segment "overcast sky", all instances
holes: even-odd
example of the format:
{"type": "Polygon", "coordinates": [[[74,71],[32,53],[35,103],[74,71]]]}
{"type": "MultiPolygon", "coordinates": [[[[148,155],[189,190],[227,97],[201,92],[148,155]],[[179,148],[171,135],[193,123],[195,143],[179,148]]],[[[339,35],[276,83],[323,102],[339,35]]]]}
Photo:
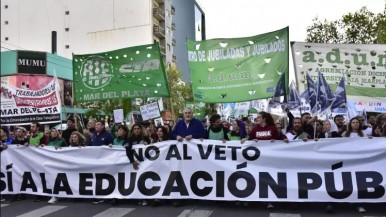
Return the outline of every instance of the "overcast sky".
{"type": "MultiPolygon", "coordinates": [[[[386,0],[269,0],[265,1],[259,0],[197,0],[205,12],[206,18],[206,33],[207,39],[222,38],[247,37],[277,30],[289,26],[289,37],[290,41],[305,41],[307,26],[312,25],[314,17],[318,17],[321,20],[335,20],[350,12],[354,13],[364,6],[371,11],[377,14],[382,12],[385,7],[386,0]]],[[[289,69],[290,81],[295,80],[294,70],[291,53],[290,52],[289,69]]]]}
{"type": "Polygon", "coordinates": [[[349,12],[354,12],[365,6],[371,11],[375,13],[381,13],[385,6],[386,0],[269,0],[265,1],[259,0],[197,0],[204,10],[206,15],[207,35],[207,39],[218,38],[243,37],[255,35],[276,30],[288,26],[290,30],[290,41],[304,41],[306,37],[306,28],[312,24],[312,19],[317,16],[321,19],[333,20],[338,19],[349,12]]]}

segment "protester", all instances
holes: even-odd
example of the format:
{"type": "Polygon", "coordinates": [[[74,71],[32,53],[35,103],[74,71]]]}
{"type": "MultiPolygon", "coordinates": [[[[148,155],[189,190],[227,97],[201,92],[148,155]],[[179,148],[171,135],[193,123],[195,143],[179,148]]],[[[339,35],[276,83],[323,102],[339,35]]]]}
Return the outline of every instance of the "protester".
{"type": "Polygon", "coordinates": [[[71,135],[70,137],[69,144],[70,147],[82,147],[86,146],[86,139],[82,134],[77,131],[74,131],[71,135]]]}
{"type": "Polygon", "coordinates": [[[279,118],[278,121],[276,121],[275,125],[277,129],[279,135],[279,139],[282,140],[286,139],[285,133],[286,135],[285,125],[283,123],[283,119],[279,118]]]}
{"type": "Polygon", "coordinates": [[[14,144],[27,145],[28,143],[28,139],[26,137],[26,129],[23,127],[17,127],[16,130],[16,136],[14,140],[13,139],[12,144],[14,144]]]}
{"type": "Polygon", "coordinates": [[[9,137],[13,139],[15,139],[15,134],[14,130],[10,129],[9,132],[9,137]]]}
{"type": "MultiPolygon", "coordinates": [[[[144,130],[142,126],[138,124],[134,124],[131,129],[130,134],[129,132],[128,144],[125,148],[126,150],[126,154],[130,161],[133,165],[133,169],[138,170],[139,168],[139,162],[134,159],[134,154],[133,145],[142,144],[147,145],[151,143],[150,138],[150,137],[144,134],[144,130]]],[[[146,206],[148,205],[148,201],[147,200],[143,200],[138,203],[140,205],[146,206]]]]}
{"type": "Polygon", "coordinates": [[[360,126],[362,130],[365,135],[370,136],[372,135],[372,126],[366,123],[365,117],[363,115],[359,115],[355,117],[359,120],[360,126]]]}
{"type": "Polygon", "coordinates": [[[232,129],[228,137],[231,139],[229,140],[240,140],[246,138],[247,136],[246,128],[244,122],[241,120],[236,119],[233,124],[232,127],[232,129]]]}
{"type": "Polygon", "coordinates": [[[325,120],[323,123],[323,131],[318,134],[317,138],[334,138],[341,137],[341,135],[336,131],[338,130],[336,126],[333,121],[329,120],[325,120]]]}
{"type": "MultiPolygon", "coordinates": [[[[156,133],[157,137],[156,139],[151,142],[156,145],[157,143],[169,140],[170,138],[170,137],[165,127],[163,126],[160,126],[156,127],[156,133]]],[[[155,199],[151,201],[151,205],[155,207],[158,206],[159,206],[160,202],[161,202],[160,199],[155,199]]],[[[143,206],[143,202],[142,200],[142,204],[143,206]]],[[[145,203],[146,205],[146,202],[145,203]]]]}
{"type": "Polygon", "coordinates": [[[225,127],[221,124],[221,116],[218,114],[213,114],[210,118],[209,120],[210,124],[205,134],[204,138],[207,139],[216,140],[220,140],[224,142],[229,141],[228,135],[229,129],[225,127]]]}
{"type": "Polygon", "coordinates": [[[128,144],[125,148],[126,150],[126,154],[130,161],[133,165],[133,169],[138,170],[139,168],[139,162],[137,162],[134,158],[133,144],[134,145],[140,144],[144,144],[146,145],[151,143],[149,137],[145,137],[143,133],[143,129],[141,125],[137,124],[134,124],[131,129],[130,134],[129,132],[128,144]]]}
{"type": "Polygon", "coordinates": [[[286,142],[298,139],[300,139],[304,141],[308,141],[307,140],[312,138],[309,134],[303,131],[302,122],[301,118],[295,117],[294,119],[293,117],[292,129],[286,134],[286,138],[284,141],[286,142]]]}
{"type": "Polygon", "coordinates": [[[9,136],[9,131],[7,127],[1,127],[0,131],[0,135],[1,141],[3,144],[11,144],[13,140],[14,139],[9,136]]]}
{"type": "Polygon", "coordinates": [[[125,125],[118,125],[117,130],[117,136],[114,140],[112,145],[117,146],[121,146],[125,147],[127,146],[129,141],[128,140],[128,131],[129,131],[127,126],[125,125]]]}
{"type": "Polygon", "coordinates": [[[311,117],[310,113],[306,112],[301,115],[302,125],[302,127],[303,131],[307,133],[312,140],[314,137],[314,127],[313,125],[317,119],[317,117],[311,117]]]}
{"type": "Polygon", "coordinates": [[[95,146],[108,145],[113,144],[114,138],[112,134],[105,129],[105,125],[104,121],[97,121],[95,125],[95,132],[92,134],[91,139],[91,146],[95,146]]]}
{"type": "Polygon", "coordinates": [[[50,132],[49,142],[48,142],[47,146],[52,146],[56,148],[62,147],[66,147],[67,145],[67,144],[64,139],[60,137],[58,132],[57,129],[53,128],[52,128],[50,132]]]}
{"type": "Polygon", "coordinates": [[[43,146],[48,143],[48,141],[49,137],[47,137],[42,133],[44,132],[40,132],[41,128],[41,125],[37,122],[32,122],[30,127],[30,131],[29,142],[27,145],[43,146]]]}
{"type": "Polygon", "coordinates": [[[202,124],[199,120],[192,117],[192,109],[188,107],[184,109],[183,113],[184,115],[183,120],[181,120],[177,122],[175,127],[172,132],[172,139],[175,139],[180,142],[184,139],[188,140],[188,141],[192,139],[200,139],[204,138],[205,132],[205,130],[202,124]]]}
{"type": "Polygon", "coordinates": [[[270,113],[269,113],[262,111],[258,113],[256,120],[256,125],[252,130],[249,136],[249,140],[256,140],[254,141],[263,140],[271,140],[272,142],[279,139],[279,135],[273,119],[270,113]]]}
{"type": "Polygon", "coordinates": [[[85,136],[86,140],[85,144],[89,146],[90,144],[91,146],[91,138],[92,136],[95,132],[96,119],[90,118],[89,119],[87,123],[87,129],[83,129],[83,135],[85,136]]]}
{"type": "Polygon", "coordinates": [[[71,117],[67,118],[67,127],[62,133],[62,138],[66,140],[65,141],[68,145],[69,143],[70,137],[73,132],[76,131],[77,131],[76,126],[76,122],[74,118],[70,116],[71,117]]]}
{"type": "Polygon", "coordinates": [[[342,115],[336,115],[334,118],[334,122],[338,129],[338,132],[341,136],[343,132],[347,130],[347,126],[344,123],[344,116],[342,115]]]}
{"type": "Polygon", "coordinates": [[[153,143],[161,142],[169,140],[170,138],[166,128],[161,126],[159,127],[157,127],[156,130],[157,137],[154,141],[153,139],[153,143]]]}
{"type": "Polygon", "coordinates": [[[347,131],[343,132],[342,137],[352,137],[350,138],[364,137],[365,135],[360,125],[360,122],[358,118],[356,117],[355,117],[350,120],[350,121],[347,128],[347,131]]]}
{"type": "Polygon", "coordinates": [[[370,115],[371,116],[368,116],[367,122],[371,127],[372,125],[372,127],[376,125],[376,117],[374,115],[370,115]]]}

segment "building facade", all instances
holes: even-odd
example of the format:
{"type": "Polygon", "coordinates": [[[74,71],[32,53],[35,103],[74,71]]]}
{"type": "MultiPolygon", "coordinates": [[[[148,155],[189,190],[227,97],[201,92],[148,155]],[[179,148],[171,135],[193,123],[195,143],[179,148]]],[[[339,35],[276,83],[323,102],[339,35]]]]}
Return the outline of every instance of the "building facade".
{"type": "Polygon", "coordinates": [[[176,26],[174,33],[176,43],[175,44],[174,52],[178,59],[177,59],[176,63],[178,68],[181,72],[181,79],[185,82],[190,82],[190,76],[188,62],[188,56],[186,44],[185,44],[187,40],[197,40],[197,41],[206,39],[205,32],[205,14],[200,6],[196,0],[189,0],[179,1],[175,0],[173,4],[177,11],[173,18],[176,26]]]}

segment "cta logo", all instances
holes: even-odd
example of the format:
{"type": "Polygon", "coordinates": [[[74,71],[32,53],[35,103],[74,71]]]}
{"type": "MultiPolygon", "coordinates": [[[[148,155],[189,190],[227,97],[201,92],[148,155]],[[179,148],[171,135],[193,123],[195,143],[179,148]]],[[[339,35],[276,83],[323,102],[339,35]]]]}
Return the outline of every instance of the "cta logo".
{"type": "Polygon", "coordinates": [[[83,84],[87,87],[91,89],[98,89],[103,87],[109,84],[113,76],[113,64],[108,60],[100,56],[89,56],[83,63],[81,69],[80,76],[81,74],[83,84]]]}

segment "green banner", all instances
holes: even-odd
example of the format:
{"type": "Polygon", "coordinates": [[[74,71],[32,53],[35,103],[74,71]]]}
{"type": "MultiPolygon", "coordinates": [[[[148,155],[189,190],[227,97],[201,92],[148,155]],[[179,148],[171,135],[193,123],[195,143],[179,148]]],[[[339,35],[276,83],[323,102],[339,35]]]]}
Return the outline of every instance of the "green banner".
{"type": "Polygon", "coordinates": [[[260,35],[250,37],[229,39],[217,39],[202,41],[187,41],[190,72],[192,82],[193,94],[196,101],[210,103],[233,102],[240,102],[273,97],[277,83],[283,73],[285,73],[288,82],[289,58],[288,37],[289,27],[280,30],[260,35]]]}
{"type": "Polygon", "coordinates": [[[156,44],[126,48],[102,53],[93,54],[77,55],[73,55],[73,68],[74,90],[75,103],[113,99],[150,97],[169,97],[169,90],[166,75],[164,69],[163,62],[161,58],[159,46],[156,44]]]}

